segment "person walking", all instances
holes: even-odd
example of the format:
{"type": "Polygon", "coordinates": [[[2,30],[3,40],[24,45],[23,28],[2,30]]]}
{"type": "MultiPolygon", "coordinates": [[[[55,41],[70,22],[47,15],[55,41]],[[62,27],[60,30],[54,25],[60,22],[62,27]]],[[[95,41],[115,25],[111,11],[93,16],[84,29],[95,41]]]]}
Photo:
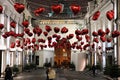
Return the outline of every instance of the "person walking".
{"type": "Polygon", "coordinates": [[[56,73],[54,69],[53,68],[49,68],[49,73],[48,74],[49,80],[54,80],[56,77],[56,73]]]}
{"type": "Polygon", "coordinates": [[[10,65],[7,65],[5,71],[5,80],[13,80],[12,75],[12,71],[10,67],[8,66],[10,65]]]}

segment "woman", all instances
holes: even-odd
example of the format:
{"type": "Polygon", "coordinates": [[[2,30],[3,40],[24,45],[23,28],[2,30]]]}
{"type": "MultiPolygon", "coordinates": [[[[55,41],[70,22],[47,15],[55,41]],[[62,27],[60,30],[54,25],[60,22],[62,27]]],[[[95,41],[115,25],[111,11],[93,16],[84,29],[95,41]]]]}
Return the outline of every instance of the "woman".
{"type": "Polygon", "coordinates": [[[56,76],[56,73],[54,69],[50,68],[49,71],[48,75],[49,79],[50,80],[54,80],[56,76]]]}

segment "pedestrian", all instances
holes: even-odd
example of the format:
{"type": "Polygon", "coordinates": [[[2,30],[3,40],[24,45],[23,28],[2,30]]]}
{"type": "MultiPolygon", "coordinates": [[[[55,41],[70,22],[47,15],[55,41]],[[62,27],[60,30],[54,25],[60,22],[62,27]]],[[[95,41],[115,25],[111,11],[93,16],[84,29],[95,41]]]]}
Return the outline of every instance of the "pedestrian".
{"type": "Polygon", "coordinates": [[[47,68],[46,73],[46,80],[49,80],[48,74],[49,72],[49,68],[47,68]]]}
{"type": "Polygon", "coordinates": [[[8,66],[10,65],[7,65],[5,71],[5,80],[13,80],[12,75],[12,71],[10,67],[8,66]]]}
{"type": "Polygon", "coordinates": [[[95,76],[96,68],[95,64],[92,65],[93,76],[95,76]]]}
{"type": "Polygon", "coordinates": [[[54,80],[56,77],[56,73],[54,69],[53,68],[49,68],[49,73],[48,74],[49,80],[54,80]]]}

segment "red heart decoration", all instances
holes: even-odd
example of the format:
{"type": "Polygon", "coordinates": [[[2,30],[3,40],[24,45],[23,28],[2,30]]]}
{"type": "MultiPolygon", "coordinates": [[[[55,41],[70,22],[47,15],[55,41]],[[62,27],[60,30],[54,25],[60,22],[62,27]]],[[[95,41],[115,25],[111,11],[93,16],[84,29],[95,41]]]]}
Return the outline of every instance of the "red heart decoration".
{"type": "Polygon", "coordinates": [[[52,30],[50,26],[46,25],[45,28],[47,32],[50,32],[52,30]]]}
{"type": "Polygon", "coordinates": [[[92,20],[97,20],[98,19],[100,15],[100,11],[96,11],[98,12],[95,12],[92,18],[92,20]]]}
{"type": "Polygon", "coordinates": [[[35,43],[36,41],[36,39],[34,38],[32,38],[32,43],[35,43]]]}
{"type": "Polygon", "coordinates": [[[78,13],[81,9],[82,8],[78,5],[76,5],[74,4],[70,6],[71,11],[75,14],[74,15],[78,14],[78,13]]]}
{"type": "Polygon", "coordinates": [[[61,33],[67,33],[68,31],[69,30],[65,27],[64,26],[61,30],[61,33]]]}
{"type": "Polygon", "coordinates": [[[99,43],[99,42],[98,38],[94,38],[93,41],[97,43],[99,43]]]}
{"type": "Polygon", "coordinates": [[[47,36],[49,34],[47,32],[43,32],[44,36],[47,36]]]}
{"type": "Polygon", "coordinates": [[[57,33],[61,30],[57,27],[55,27],[54,30],[55,33],[57,33]]]}
{"type": "Polygon", "coordinates": [[[29,22],[30,21],[26,20],[22,22],[22,24],[26,29],[29,25],[29,22]]]}
{"type": "Polygon", "coordinates": [[[108,11],[107,10],[106,17],[110,20],[112,20],[114,17],[114,11],[112,10],[108,11]]]}
{"type": "Polygon", "coordinates": [[[75,30],[75,34],[77,35],[81,35],[82,34],[80,30],[76,29],[78,30],[75,30]]]}
{"type": "Polygon", "coordinates": [[[52,5],[52,7],[51,7],[53,12],[57,14],[59,14],[62,10],[62,5],[58,4],[56,5],[52,5]]]}
{"type": "Polygon", "coordinates": [[[107,41],[106,40],[106,38],[104,37],[100,37],[100,40],[103,42],[107,41]]]}
{"type": "Polygon", "coordinates": [[[106,34],[109,34],[110,31],[109,28],[106,28],[105,32],[106,30],[106,34]]]}
{"type": "Polygon", "coordinates": [[[15,43],[13,41],[10,46],[10,48],[14,48],[15,47],[15,43]]]}
{"type": "Polygon", "coordinates": [[[2,13],[3,9],[3,8],[0,4],[0,13],[2,13]]]}
{"type": "Polygon", "coordinates": [[[4,27],[4,25],[2,24],[0,24],[0,29],[3,29],[4,27]]]}
{"type": "Polygon", "coordinates": [[[12,21],[10,24],[11,27],[14,28],[16,27],[16,22],[12,21]]]}
{"type": "Polygon", "coordinates": [[[15,3],[14,6],[15,10],[19,13],[22,13],[24,11],[25,7],[23,4],[19,3],[15,3]]]}
{"type": "Polygon", "coordinates": [[[34,14],[37,16],[39,16],[39,14],[45,11],[45,8],[41,7],[39,8],[35,10],[34,9],[34,14]]]}
{"type": "Polygon", "coordinates": [[[93,32],[92,34],[94,37],[99,35],[98,34],[98,33],[94,31],[93,32]]]}

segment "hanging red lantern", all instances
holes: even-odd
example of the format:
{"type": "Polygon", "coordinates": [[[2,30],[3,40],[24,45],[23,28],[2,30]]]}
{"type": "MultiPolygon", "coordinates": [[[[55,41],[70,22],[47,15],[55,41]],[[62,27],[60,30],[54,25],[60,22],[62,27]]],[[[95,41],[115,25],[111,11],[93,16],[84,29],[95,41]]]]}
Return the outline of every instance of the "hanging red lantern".
{"type": "Polygon", "coordinates": [[[111,11],[107,11],[106,16],[109,20],[112,20],[114,17],[114,10],[109,10],[111,11]]]}
{"type": "Polygon", "coordinates": [[[68,31],[69,30],[65,27],[64,26],[61,30],[61,33],[67,33],[68,31]]]}
{"type": "Polygon", "coordinates": [[[52,5],[51,7],[53,12],[57,14],[59,14],[62,10],[62,5],[60,4],[55,4],[57,5],[52,5]]]}
{"type": "Polygon", "coordinates": [[[4,25],[2,24],[0,24],[0,29],[3,29],[4,27],[4,25]]]}
{"type": "Polygon", "coordinates": [[[98,19],[100,15],[100,11],[96,11],[98,12],[95,12],[92,18],[92,20],[97,20],[98,19]]]}
{"type": "Polygon", "coordinates": [[[74,15],[78,14],[81,9],[82,8],[78,5],[74,4],[70,6],[71,11],[75,14],[74,15]]]}
{"type": "Polygon", "coordinates": [[[22,13],[24,11],[25,7],[23,4],[19,3],[15,3],[14,6],[15,10],[19,13],[22,13]]]}
{"type": "Polygon", "coordinates": [[[3,8],[0,4],[0,13],[2,13],[3,9],[3,8]]]}
{"type": "Polygon", "coordinates": [[[14,21],[13,20],[10,24],[11,27],[14,28],[16,27],[16,22],[14,21]]]}
{"type": "Polygon", "coordinates": [[[54,27],[54,32],[57,33],[61,30],[57,27],[54,27]]]}
{"type": "Polygon", "coordinates": [[[30,21],[26,20],[22,22],[22,24],[26,29],[29,25],[29,22],[30,21]]]}

